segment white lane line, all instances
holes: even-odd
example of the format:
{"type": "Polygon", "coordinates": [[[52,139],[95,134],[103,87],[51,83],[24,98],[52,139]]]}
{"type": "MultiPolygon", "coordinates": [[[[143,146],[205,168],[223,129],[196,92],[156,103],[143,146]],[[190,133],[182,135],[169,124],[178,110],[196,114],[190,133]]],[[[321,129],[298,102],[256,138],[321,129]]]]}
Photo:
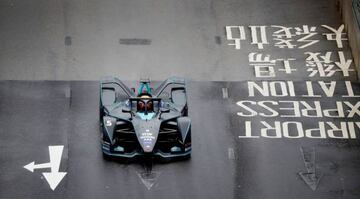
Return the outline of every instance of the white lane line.
{"type": "Polygon", "coordinates": [[[228,88],[222,88],[222,94],[224,99],[227,99],[228,97],[228,88]]]}
{"type": "Polygon", "coordinates": [[[235,155],[234,150],[233,148],[228,148],[228,157],[230,160],[234,160],[235,159],[235,155]]]}
{"type": "Polygon", "coordinates": [[[68,86],[65,90],[65,97],[67,98],[71,98],[71,88],[69,87],[68,86]]]}

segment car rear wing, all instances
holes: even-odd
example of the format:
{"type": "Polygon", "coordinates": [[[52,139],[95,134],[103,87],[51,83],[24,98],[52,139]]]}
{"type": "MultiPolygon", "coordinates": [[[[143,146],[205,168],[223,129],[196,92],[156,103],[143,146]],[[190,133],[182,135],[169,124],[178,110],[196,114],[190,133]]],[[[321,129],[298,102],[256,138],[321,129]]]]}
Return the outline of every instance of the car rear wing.
{"type": "Polygon", "coordinates": [[[167,79],[158,86],[154,92],[154,97],[159,97],[166,87],[172,84],[176,84],[184,88],[185,90],[185,87],[186,83],[184,78],[176,77],[171,77],[167,79]]]}
{"type": "Polygon", "coordinates": [[[128,96],[129,97],[135,97],[136,95],[133,91],[126,86],[122,81],[117,78],[113,77],[109,77],[111,78],[103,78],[100,83],[101,90],[102,89],[116,89],[116,87],[120,87],[128,96]]]}

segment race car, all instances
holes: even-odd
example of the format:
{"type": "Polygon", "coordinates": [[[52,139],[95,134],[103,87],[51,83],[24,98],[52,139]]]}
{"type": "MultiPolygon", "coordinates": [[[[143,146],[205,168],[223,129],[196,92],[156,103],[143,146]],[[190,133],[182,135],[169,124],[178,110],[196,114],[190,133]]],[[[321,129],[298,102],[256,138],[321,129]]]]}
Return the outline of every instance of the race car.
{"type": "Polygon", "coordinates": [[[185,80],[177,77],[171,77],[160,84],[156,89],[152,88],[149,79],[141,79],[137,91],[133,88],[128,88],[123,82],[116,78],[112,77],[110,78],[102,79],[100,83],[100,118],[101,140],[102,150],[105,157],[119,157],[127,159],[146,156],[159,157],[165,159],[190,158],[191,154],[191,121],[188,115],[188,110],[186,88],[185,80]]]}

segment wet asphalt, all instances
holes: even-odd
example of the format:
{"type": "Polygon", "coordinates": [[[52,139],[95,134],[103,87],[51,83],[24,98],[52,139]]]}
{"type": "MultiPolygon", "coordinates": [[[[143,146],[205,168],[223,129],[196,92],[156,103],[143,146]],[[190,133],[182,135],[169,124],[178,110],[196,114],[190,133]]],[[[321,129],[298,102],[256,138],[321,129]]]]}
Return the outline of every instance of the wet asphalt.
{"type": "MultiPolygon", "coordinates": [[[[244,132],[244,119],[236,114],[241,110],[235,103],[246,98],[242,93],[248,93],[246,82],[215,82],[211,83],[195,82],[188,82],[189,102],[189,114],[192,119],[193,143],[192,159],[184,161],[166,163],[155,161],[147,162],[139,161],[125,164],[116,160],[103,159],[100,147],[100,136],[98,119],[98,82],[4,81],[0,83],[1,133],[1,176],[1,198],[168,198],[340,198],[357,198],[360,172],[358,166],[360,158],[359,147],[359,139],[331,139],[291,138],[271,139],[267,138],[245,139],[239,138],[244,132]],[[36,170],[32,173],[22,167],[30,162],[43,163],[49,161],[48,145],[65,145],[60,170],[68,173],[53,192],[41,174],[48,169],[36,170]],[[314,166],[321,177],[315,192],[299,177],[299,172],[306,170],[301,150],[307,150],[310,155],[316,155],[314,166]],[[228,88],[228,99],[222,95],[222,88],[228,88]]],[[[254,135],[258,134],[261,125],[258,121],[266,121],[270,123],[278,118],[264,118],[257,116],[251,119],[254,135]]],[[[333,107],[333,103],[344,93],[339,93],[331,99],[321,99],[324,107],[333,107]]],[[[314,123],[323,119],[305,119],[296,119],[302,122],[305,128],[313,128],[314,123]]],[[[354,83],[353,89],[358,92],[360,87],[354,83]]],[[[327,119],[327,121],[338,122],[342,119],[327,119]]],[[[281,100],[294,100],[290,96],[281,100]]],[[[357,117],[345,121],[357,121],[357,117]]],[[[355,135],[360,136],[358,129],[355,135]]],[[[292,119],[282,119],[287,122],[292,119]]]]}

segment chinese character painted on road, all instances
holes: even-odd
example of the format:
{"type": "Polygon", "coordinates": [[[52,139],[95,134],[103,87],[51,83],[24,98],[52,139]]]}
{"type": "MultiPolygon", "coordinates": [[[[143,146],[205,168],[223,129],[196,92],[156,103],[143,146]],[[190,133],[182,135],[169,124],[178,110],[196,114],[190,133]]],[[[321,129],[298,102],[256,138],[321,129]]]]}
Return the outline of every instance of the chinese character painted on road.
{"type": "Polygon", "coordinates": [[[292,39],[295,35],[291,33],[291,30],[294,28],[282,26],[276,26],[274,25],[270,27],[277,28],[279,29],[273,33],[273,40],[278,41],[273,45],[280,48],[288,48],[292,49],[297,45],[295,45],[291,43],[295,40],[292,39]]]}
{"type": "Polygon", "coordinates": [[[309,39],[312,37],[318,34],[316,31],[316,27],[313,27],[315,26],[309,28],[309,26],[308,25],[304,25],[301,27],[295,27],[296,32],[295,33],[296,35],[303,36],[296,41],[300,43],[305,43],[297,48],[302,49],[312,45],[319,42],[319,40],[309,39]]]}
{"type": "Polygon", "coordinates": [[[331,27],[326,25],[322,25],[322,27],[323,27],[333,32],[331,33],[326,33],[322,34],[325,35],[327,39],[327,40],[332,41],[336,41],[338,49],[339,48],[343,48],[343,44],[342,42],[343,40],[347,40],[347,38],[342,36],[346,36],[346,33],[343,33],[344,27],[344,25],[341,25],[337,30],[331,27]]]}
{"type": "Polygon", "coordinates": [[[262,49],[264,48],[264,44],[269,44],[268,40],[267,42],[266,30],[266,26],[249,26],[251,32],[252,42],[251,44],[256,45],[257,45],[258,49],[262,49]],[[259,36],[261,37],[258,37],[259,36]]]}
{"type": "Polygon", "coordinates": [[[274,68],[276,61],[277,60],[274,60],[270,59],[270,55],[264,55],[261,53],[257,53],[253,52],[248,55],[249,64],[253,66],[254,66],[255,72],[255,76],[258,77],[275,77],[275,73],[274,68]]]}
{"type": "Polygon", "coordinates": [[[319,42],[319,40],[309,39],[312,37],[318,34],[316,31],[316,27],[310,27],[307,25],[303,25],[302,27],[298,27],[292,28],[294,27],[276,26],[272,26],[270,27],[277,28],[279,29],[277,31],[273,32],[273,40],[278,41],[273,45],[280,48],[285,48],[292,49],[297,46],[297,48],[302,49],[312,45],[319,42]],[[299,45],[295,44],[294,45],[295,41],[301,45],[299,45]]]}
{"type": "Polygon", "coordinates": [[[346,60],[346,59],[343,52],[339,50],[338,54],[339,58],[339,61],[335,61],[337,62],[331,60],[333,52],[326,52],[323,56],[321,53],[317,52],[316,53],[312,52],[305,52],[305,54],[309,56],[306,59],[306,66],[310,68],[306,70],[310,72],[309,77],[315,77],[313,76],[317,75],[320,77],[331,77],[337,72],[342,72],[343,77],[348,77],[349,75],[349,71],[354,71],[354,69],[350,69],[350,68],[352,61],[351,59],[346,60]]]}
{"type": "MultiPolygon", "coordinates": [[[[278,25],[264,26],[266,25],[259,25],[253,26],[251,25],[247,27],[250,29],[251,44],[256,46],[258,50],[259,49],[264,49],[265,45],[273,44],[276,47],[283,49],[303,49],[313,45],[320,42],[320,37],[315,37],[318,35],[325,35],[328,41],[336,41],[337,47],[339,48],[343,48],[343,41],[348,40],[344,31],[344,25],[342,25],[337,29],[331,27],[327,25],[321,25],[326,31],[318,33],[316,26],[303,25],[301,26],[289,27],[278,25]],[[267,36],[267,31],[273,31],[271,35],[272,39],[269,43],[267,36]]],[[[240,43],[242,40],[246,40],[245,26],[226,26],[226,36],[228,41],[232,41],[234,42],[227,45],[235,46],[235,49],[239,50],[241,47],[240,43]]]]}
{"type": "Polygon", "coordinates": [[[283,63],[284,68],[280,69],[277,70],[287,73],[285,74],[292,74],[292,72],[298,70],[293,68],[292,68],[290,64],[290,61],[294,61],[297,60],[293,58],[289,58],[287,59],[277,59],[277,61],[282,61],[283,63]]]}
{"type": "Polygon", "coordinates": [[[275,77],[275,67],[277,63],[278,62],[282,62],[284,68],[278,69],[278,71],[285,72],[286,74],[290,74],[294,71],[297,71],[291,67],[290,62],[291,61],[296,60],[292,58],[288,59],[271,59],[270,55],[265,55],[261,53],[257,53],[253,52],[248,55],[249,65],[253,66],[255,71],[255,76],[263,78],[268,77],[275,77]]]}
{"type": "Polygon", "coordinates": [[[226,34],[227,40],[234,41],[234,43],[230,43],[227,45],[231,45],[235,46],[235,49],[241,49],[241,46],[240,41],[246,39],[245,31],[243,26],[226,26],[226,34]],[[233,33],[234,34],[239,35],[238,37],[234,37],[233,33]]]}
{"type": "MultiPolygon", "coordinates": [[[[244,26],[227,26],[225,27],[226,31],[226,34],[227,40],[232,41],[234,42],[227,45],[234,46],[237,50],[241,49],[241,42],[242,40],[246,40],[246,36],[244,28],[244,26]]],[[[256,45],[258,49],[262,49],[264,48],[264,44],[270,44],[267,40],[266,31],[266,26],[249,26],[251,34],[252,41],[251,44],[256,45]]]]}

